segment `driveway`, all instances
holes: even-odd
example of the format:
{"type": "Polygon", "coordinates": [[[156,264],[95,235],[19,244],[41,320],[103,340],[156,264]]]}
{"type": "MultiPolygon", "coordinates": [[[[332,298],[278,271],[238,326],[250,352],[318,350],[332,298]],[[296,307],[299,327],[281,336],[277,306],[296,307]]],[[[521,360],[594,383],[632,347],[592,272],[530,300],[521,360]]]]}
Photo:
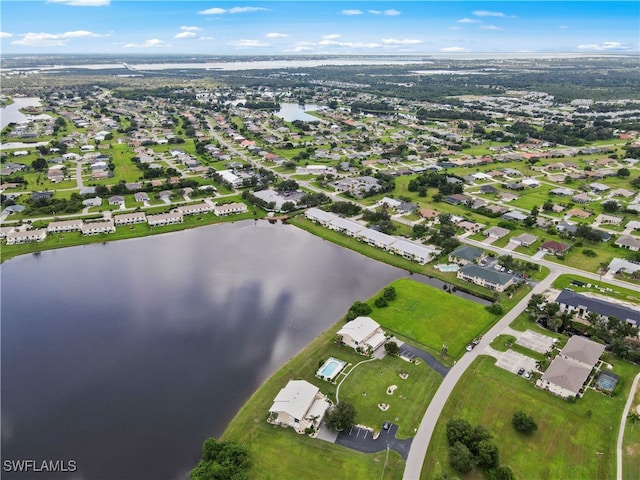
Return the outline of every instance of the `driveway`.
{"type": "Polygon", "coordinates": [[[426,362],[429,366],[437,372],[443,377],[449,372],[450,368],[442,364],[433,356],[429,353],[416,347],[409,345],[405,343],[400,346],[400,356],[407,358],[412,359],[416,357],[420,358],[426,362]]]}
{"type": "Polygon", "coordinates": [[[366,453],[374,453],[384,450],[388,447],[401,455],[403,459],[407,459],[411,444],[413,438],[401,440],[394,438],[398,428],[397,424],[392,424],[389,430],[382,430],[378,437],[374,440],[373,434],[370,430],[355,426],[348,432],[344,431],[339,433],[335,443],[350,449],[366,453]]]}

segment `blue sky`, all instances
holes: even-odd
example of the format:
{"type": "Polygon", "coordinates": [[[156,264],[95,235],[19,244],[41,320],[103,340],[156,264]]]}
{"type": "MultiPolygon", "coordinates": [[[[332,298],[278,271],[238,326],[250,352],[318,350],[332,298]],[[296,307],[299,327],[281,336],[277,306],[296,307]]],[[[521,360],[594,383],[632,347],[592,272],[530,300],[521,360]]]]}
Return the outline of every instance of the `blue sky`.
{"type": "Polygon", "coordinates": [[[533,52],[638,53],[640,49],[640,1],[493,1],[341,1],[210,1],[140,0],[2,0],[0,7],[0,51],[5,54],[22,53],[209,54],[213,55],[346,54],[533,52]]]}

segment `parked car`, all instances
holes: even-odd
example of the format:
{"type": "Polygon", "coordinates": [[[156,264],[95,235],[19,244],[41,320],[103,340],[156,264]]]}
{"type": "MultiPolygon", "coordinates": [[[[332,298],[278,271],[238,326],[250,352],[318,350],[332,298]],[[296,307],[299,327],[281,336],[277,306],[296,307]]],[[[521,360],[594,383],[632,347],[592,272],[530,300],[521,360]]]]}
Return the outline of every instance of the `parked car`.
{"type": "Polygon", "coordinates": [[[382,425],[383,430],[389,430],[392,424],[389,420],[385,420],[387,421],[384,421],[383,426],[382,425]]]}
{"type": "Polygon", "coordinates": [[[525,369],[524,368],[520,368],[517,373],[519,374],[517,375],[523,375],[525,371],[525,369]]]}

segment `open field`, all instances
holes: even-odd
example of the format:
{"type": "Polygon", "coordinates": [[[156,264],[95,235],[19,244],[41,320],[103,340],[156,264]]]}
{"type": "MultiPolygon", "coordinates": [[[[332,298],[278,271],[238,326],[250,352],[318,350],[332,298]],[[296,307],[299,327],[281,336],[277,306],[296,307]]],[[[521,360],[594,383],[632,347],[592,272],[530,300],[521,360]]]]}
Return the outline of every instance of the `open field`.
{"type": "Polygon", "coordinates": [[[425,284],[406,279],[401,279],[392,283],[397,295],[396,300],[389,302],[388,307],[378,308],[372,305],[373,311],[371,316],[385,328],[402,334],[432,348],[437,354],[445,343],[450,357],[458,358],[464,353],[466,344],[490,328],[499,317],[490,313],[481,305],[425,284]]]}
{"type": "MultiPolygon", "coordinates": [[[[455,417],[467,418],[474,425],[480,423],[490,430],[500,451],[500,464],[507,464],[512,468],[516,479],[610,479],[615,477],[615,444],[620,417],[633,376],[638,372],[638,367],[612,358],[604,358],[615,365],[613,371],[621,377],[616,396],[610,397],[589,389],[584,396],[574,404],[536,388],[525,379],[495,367],[493,358],[480,356],[463,376],[450,397],[436,426],[422,472],[422,479],[430,479],[443,472],[454,473],[448,465],[445,429],[447,421],[455,417]],[[512,413],[520,409],[533,416],[539,429],[530,436],[520,435],[511,424],[512,413]]],[[[484,478],[480,471],[474,470],[464,479],[479,479],[484,478]]]]}

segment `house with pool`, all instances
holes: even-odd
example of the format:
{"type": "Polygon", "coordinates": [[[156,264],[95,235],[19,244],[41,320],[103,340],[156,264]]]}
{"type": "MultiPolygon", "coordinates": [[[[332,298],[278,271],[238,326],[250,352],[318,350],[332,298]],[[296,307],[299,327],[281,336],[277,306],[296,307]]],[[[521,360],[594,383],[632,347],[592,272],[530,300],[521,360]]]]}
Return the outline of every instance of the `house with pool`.
{"type": "Polygon", "coordinates": [[[291,380],[278,394],[274,399],[273,404],[269,410],[269,423],[282,426],[291,427],[298,433],[302,434],[308,432],[310,429],[317,430],[328,408],[332,405],[330,400],[320,392],[319,388],[312,384],[304,380],[291,380]]]}
{"type": "Polygon", "coordinates": [[[358,317],[351,321],[346,323],[337,333],[342,339],[342,343],[353,348],[357,351],[363,353],[371,353],[384,344],[386,338],[385,333],[382,329],[379,324],[369,317],[358,317]]]}

